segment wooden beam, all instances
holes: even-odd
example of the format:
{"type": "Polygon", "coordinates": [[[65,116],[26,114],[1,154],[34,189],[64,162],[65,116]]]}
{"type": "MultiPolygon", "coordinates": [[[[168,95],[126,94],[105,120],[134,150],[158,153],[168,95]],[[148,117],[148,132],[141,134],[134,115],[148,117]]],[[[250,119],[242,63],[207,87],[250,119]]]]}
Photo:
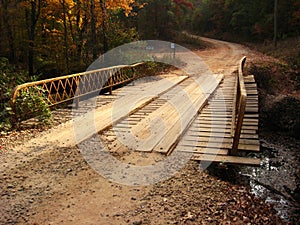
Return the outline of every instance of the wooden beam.
{"type": "Polygon", "coordinates": [[[256,158],[250,158],[234,156],[226,156],[214,155],[198,154],[194,154],[191,159],[198,161],[206,161],[215,163],[232,164],[238,165],[255,166],[260,166],[261,162],[261,160],[256,158]]]}

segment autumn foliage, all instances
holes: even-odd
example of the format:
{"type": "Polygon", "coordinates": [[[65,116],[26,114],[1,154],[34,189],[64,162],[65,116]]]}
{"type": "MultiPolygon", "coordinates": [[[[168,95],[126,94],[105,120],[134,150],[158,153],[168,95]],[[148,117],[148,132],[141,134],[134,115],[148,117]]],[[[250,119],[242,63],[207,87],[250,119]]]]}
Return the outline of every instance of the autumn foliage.
{"type": "Polygon", "coordinates": [[[130,14],[135,3],[135,0],[26,0],[19,1],[15,0],[2,0],[0,3],[0,28],[2,32],[0,39],[0,48],[1,56],[7,57],[12,62],[28,67],[30,75],[42,73],[42,77],[51,76],[56,76],[60,74],[69,73],[77,70],[81,70],[107,48],[114,45],[113,40],[106,39],[112,32],[119,36],[119,42],[123,42],[130,41],[135,33],[134,28],[129,32],[125,32],[128,28],[126,23],[126,19],[130,14]]]}
{"type": "MultiPolygon", "coordinates": [[[[176,41],[176,34],[183,30],[219,38],[224,37],[228,34],[235,37],[258,41],[272,40],[273,36],[274,6],[274,0],[181,0],[0,0],[0,57],[8,58],[10,63],[28,71],[30,76],[37,75],[41,79],[85,70],[99,55],[114,47],[139,39],[154,39],[176,41]]],[[[278,38],[283,38],[299,35],[300,27],[300,0],[279,1],[278,38]]]]}

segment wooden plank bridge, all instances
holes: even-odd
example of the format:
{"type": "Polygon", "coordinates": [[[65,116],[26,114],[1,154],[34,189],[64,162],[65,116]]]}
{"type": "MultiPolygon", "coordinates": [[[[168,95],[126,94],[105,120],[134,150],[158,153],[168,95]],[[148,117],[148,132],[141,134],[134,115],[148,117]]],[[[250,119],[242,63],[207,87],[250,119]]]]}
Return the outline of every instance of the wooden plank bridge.
{"type": "MultiPolygon", "coordinates": [[[[253,76],[245,76],[242,71],[247,57],[243,57],[237,66],[237,73],[222,75],[201,74],[197,76],[167,76],[150,84],[128,85],[114,91],[121,95],[115,102],[96,109],[94,119],[97,132],[105,133],[110,139],[110,146],[115,149],[130,148],[140,152],[155,152],[168,155],[175,151],[190,153],[193,160],[233,164],[241,164],[253,166],[260,166],[260,159],[246,157],[245,152],[259,152],[258,125],[258,95],[255,81],[253,76]],[[135,141],[125,144],[119,140],[118,135],[126,137],[129,133],[135,137],[135,141]],[[134,104],[129,110],[124,109],[126,105],[134,104]]],[[[16,87],[12,97],[12,108],[15,108],[16,99],[21,91],[27,91],[32,87],[41,87],[49,101],[50,107],[73,100],[78,107],[80,99],[86,95],[94,97],[101,91],[107,91],[112,94],[113,88],[128,83],[141,77],[138,71],[144,64],[140,63],[133,65],[127,65],[114,67],[46,80],[24,84],[16,87]]],[[[80,138],[68,137],[64,145],[73,145],[88,138],[93,135],[93,131],[84,126],[87,122],[83,120],[81,126],[86,129],[81,132],[80,138]]],[[[48,134],[49,143],[70,135],[66,132],[56,135],[48,134]]],[[[73,126],[70,122],[68,126],[73,126]]]]}

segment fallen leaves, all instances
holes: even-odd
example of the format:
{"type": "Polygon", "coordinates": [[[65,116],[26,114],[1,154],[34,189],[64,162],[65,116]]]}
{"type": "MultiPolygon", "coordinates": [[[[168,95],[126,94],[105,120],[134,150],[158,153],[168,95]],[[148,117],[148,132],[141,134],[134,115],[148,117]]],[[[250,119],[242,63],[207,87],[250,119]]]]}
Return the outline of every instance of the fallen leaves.
{"type": "Polygon", "coordinates": [[[179,174],[172,178],[156,185],[150,193],[147,202],[143,205],[143,209],[139,208],[134,211],[128,212],[127,217],[131,217],[134,221],[146,218],[152,218],[146,223],[144,220],[142,224],[234,224],[285,224],[271,207],[252,194],[248,192],[246,188],[241,186],[231,184],[220,180],[196,169],[198,165],[194,162],[190,162],[179,174]],[[169,197],[164,197],[167,192],[169,197]],[[157,216],[159,213],[160,217],[157,216]]]}

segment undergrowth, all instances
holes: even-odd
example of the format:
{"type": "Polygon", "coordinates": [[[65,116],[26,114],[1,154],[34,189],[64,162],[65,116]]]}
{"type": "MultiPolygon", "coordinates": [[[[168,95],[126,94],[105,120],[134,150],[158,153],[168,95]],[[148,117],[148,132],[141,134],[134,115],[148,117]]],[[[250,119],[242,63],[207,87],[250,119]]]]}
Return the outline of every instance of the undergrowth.
{"type": "Polygon", "coordinates": [[[27,73],[21,70],[17,70],[14,66],[10,64],[6,58],[0,58],[0,131],[8,131],[19,126],[20,122],[23,120],[34,117],[37,117],[40,124],[48,124],[51,118],[51,112],[49,107],[47,103],[47,99],[44,94],[43,90],[39,88],[29,88],[28,91],[21,91],[20,94],[16,100],[15,109],[12,109],[10,103],[10,99],[14,90],[16,86],[26,82],[35,80],[37,77],[29,77],[27,73]]]}
{"type": "Polygon", "coordinates": [[[13,116],[14,117],[16,122],[19,123],[22,121],[35,117],[37,118],[40,123],[49,124],[51,120],[52,115],[51,112],[48,102],[49,100],[47,99],[45,91],[42,88],[38,87],[29,87],[28,90],[21,90],[16,100],[14,109],[13,116]]]}

